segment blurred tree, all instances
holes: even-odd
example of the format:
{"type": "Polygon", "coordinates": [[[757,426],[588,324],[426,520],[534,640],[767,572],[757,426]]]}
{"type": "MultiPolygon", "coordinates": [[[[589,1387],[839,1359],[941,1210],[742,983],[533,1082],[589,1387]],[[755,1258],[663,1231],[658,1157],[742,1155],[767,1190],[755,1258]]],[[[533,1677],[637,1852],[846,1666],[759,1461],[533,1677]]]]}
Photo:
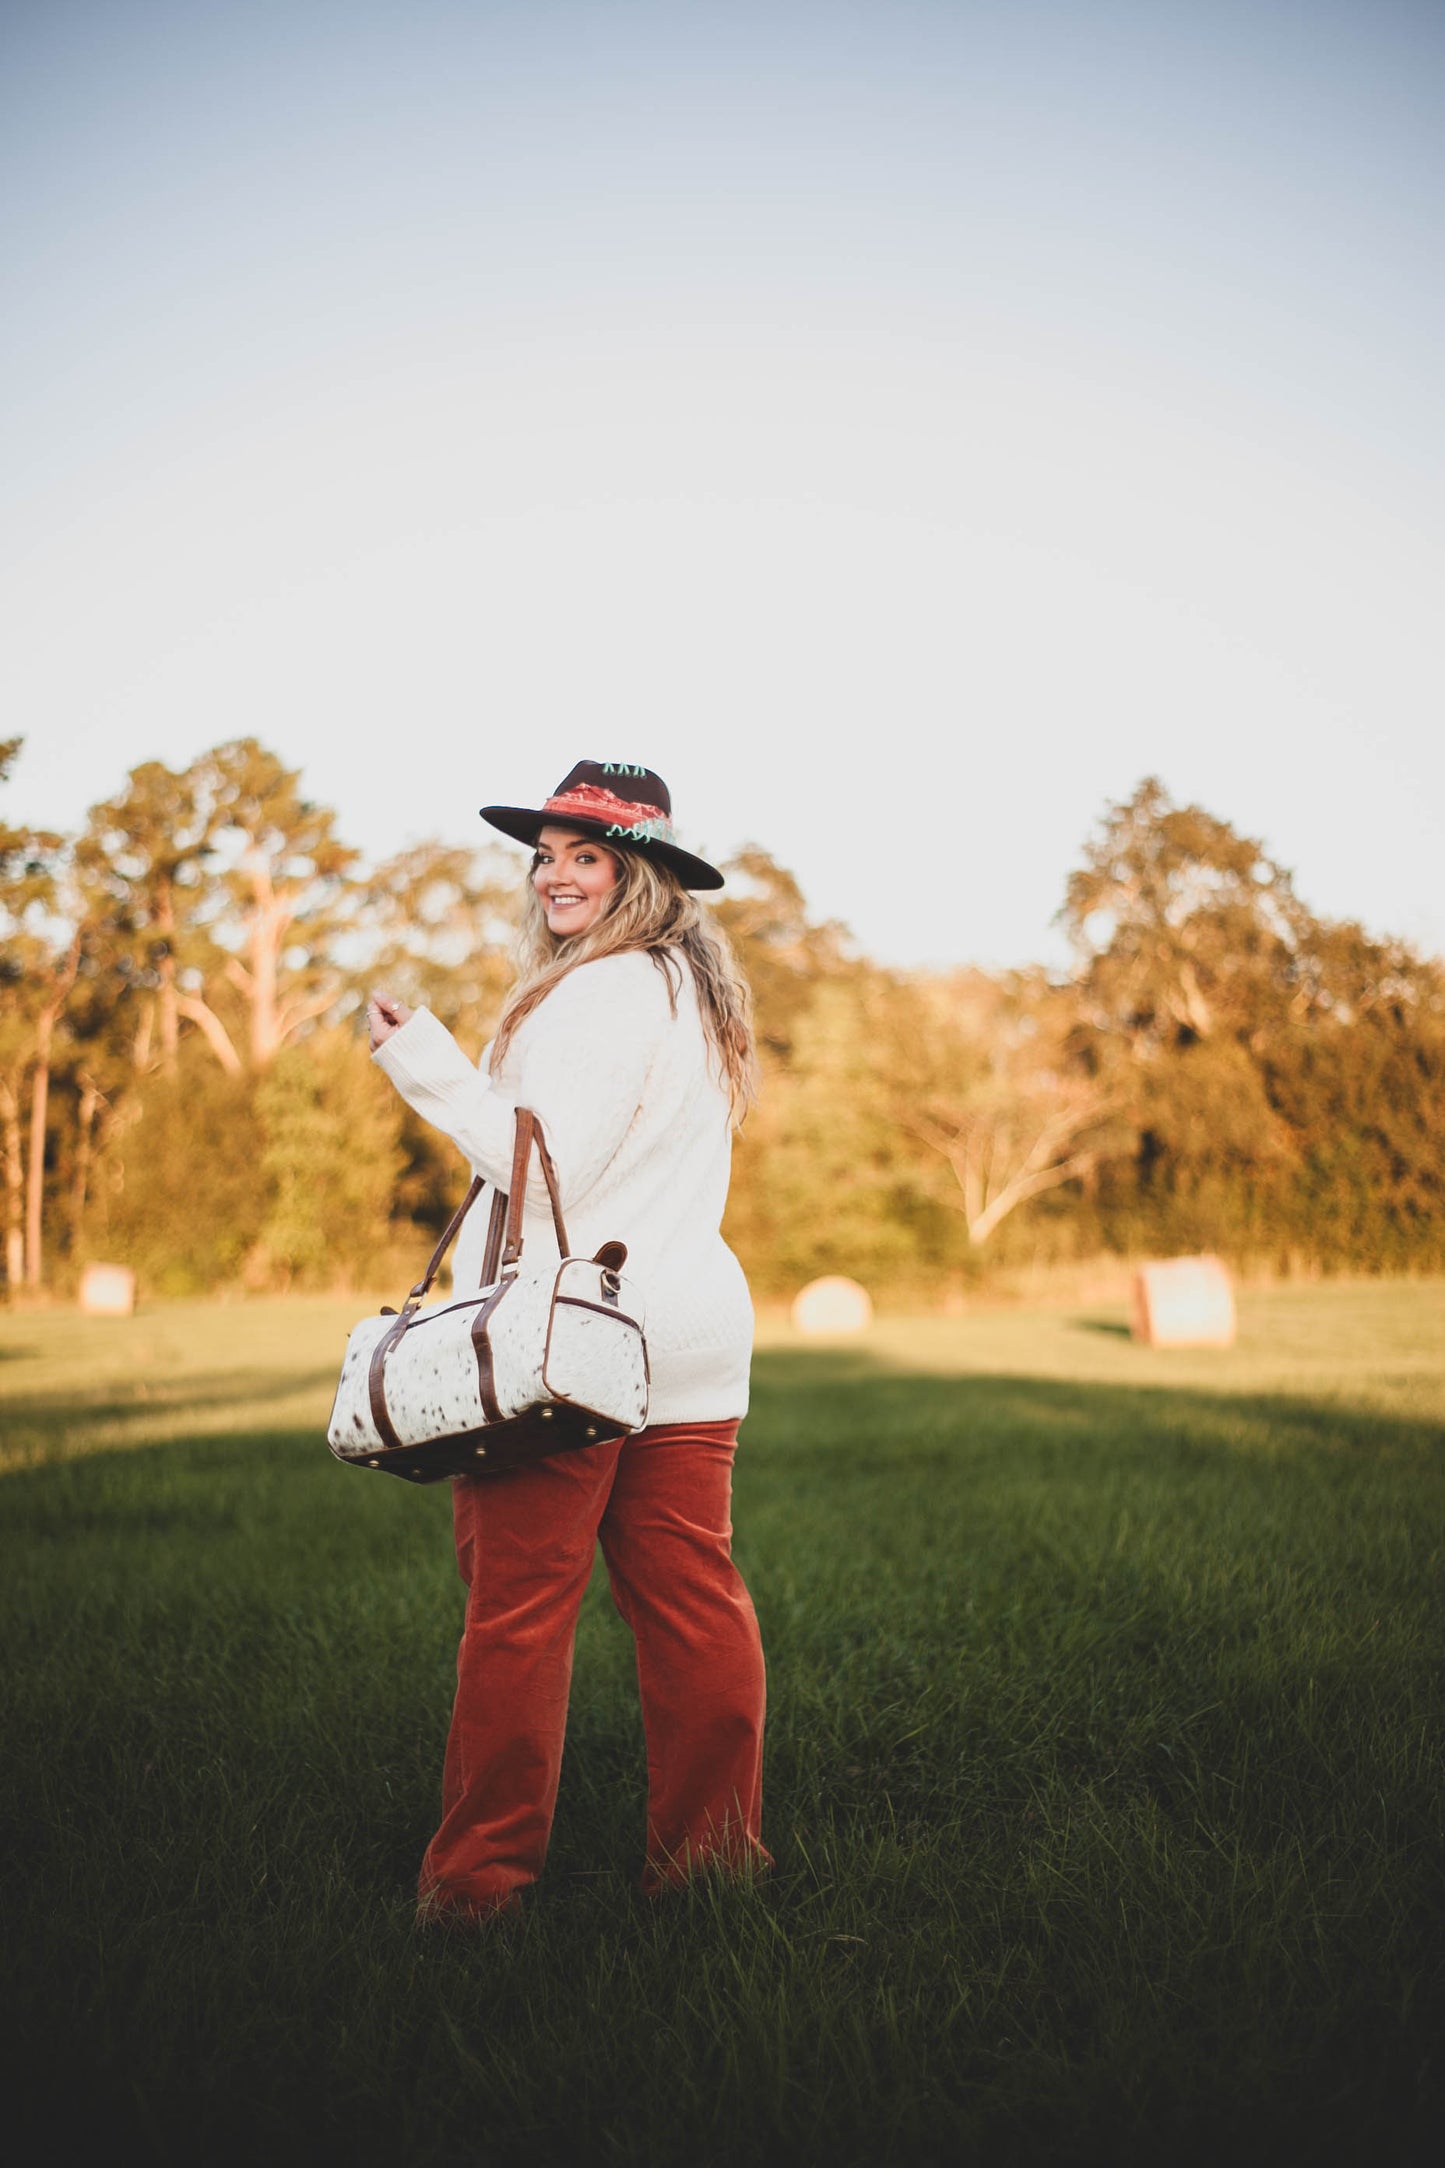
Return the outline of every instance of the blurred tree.
{"type": "Polygon", "coordinates": [[[762,1058],[786,1061],[792,1049],[797,1026],[822,981],[844,968],[852,949],[846,930],[835,922],[812,922],[798,880],[757,845],[749,845],[724,864],[728,886],[712,906],[715,917],[732,942],[752,992],[759,1050],[762,1058]]]}
{"type": "Polygon", "coordinates": [[[90,1069],[78,1063],[76,1075],[78,1089],[73,1152],[69,1191],[69,1243],[72,1257],[78,1258],[83,1251],[86,1216],[95,1151],[98,1119],[112,1106],[90,1069]]]}
{"type": "Polygon", "coordinates": [[[1270,1099],[1297,1140],[1297,1170],[1292,1178],[1288,1232],[1291,1244],[1323,1261],[1387,1270],[1438,1269],[1445,1264],[1445,1128],[1438,1111],[1445,1100],[1445,967],[1396,939],[1373,937],[1346,921],[1316,926],[1305,961],[1310,1002],[1270,1046],[1263,1063],[1270,1099]]]}
{"type": "Polygon", "coordinates": [[[237,1073],[243,1065],[236,1038],[241,1037],[251,1069],[263,1071],[289,1039],[336,1004],[346,985],[337,954],[357,897],[350,878],[360,854],[335,837],[333,813],[301,796],[299,771],[290,771],[255,738],[230,741],[204,756],[189,770],[210,848],[204,921],[225,957],[224,976],[243,1009],[240,1033],[224,1013],[213,974],[197,964],[176,996],[178,1009],[202,1029],[223,1067],[237,1073]]]}
{"type": "MultiPolygon", "coordinates": [[[[13,1289],[24,1281],[24,1155],[22,1142],[20,1093],[23,1087],[25,1037],[19,992],[23,967],[15,934],[28,906],[27,886],[39,877],[43,868],[30,857],[28,833],[0,820],[0,890],[5,912],[5,937],[0,949],[0,1150],[3,1154],[5,1185],[5,1270],[7,1286],[13,1289]]],[[[24,741],[17,737],[0,741],[0,783],[6,780],[24,741]]]]}
{"type": "Polygon", "coordinates": [[[1041,971],[1011,973],[998,978],[974,971],[917,982],[919,1017],[898,1111],[902,1125],[948,1163],[954,1179],[950,1200],[963,1214],[970,1244],[981,1248],[1010,1214],[1035,1197],[1091,1174],[1105,1153],[1127,1148],[1128,1136],[1115,1119],[1116,1101],[1089,1070],[1078,1044],[1074,990],[1056,985],[1041,971]]]}
{"type": "Polygon", "coordinates": [[[847,1273],[876,1291],[920,1285],[943,1264],[952,1264],[952,1227],[920,1179],[917,1147],[897,1118],[899,1049],[912,1043],[918,1019],[916,991],[910,983],[864,963],[831,970],[811,987],[807,1005],[795,1009],[787,1059],[768,1054],[764,1090],[737,1144],[726,1230],[758,1292],[787,1294],[822,1272],[847,1273]]]}
{"type": "Polygon", "coordinates": [[[760,1073],[761,1094],[735,1149],[726,1229],[756,1288],[781,1294],[823,1270],[871,1272],[900,1247],[888,1227],[887,1182],[879,1170],[890,1143],[886,1112],[880,1112],[864,1017],[868,997],[883,981],[853,957],[847,932],[837,923],[812,921],[798,879],[758,846],[749,845],[724,864],[727,886],[711,908],[731,942],[752,991],[760,1073]]]}
{"type": "Polygon", "coordinates": [[[1154,1247],[1216,1247],[1246,1254],[1270,1251],[1361,1263],[1423,1255],[1445,1241],[1441,1154],[1420,1122],[1418,1087],[1439,1074],[1440,972],[1398,942],[1372,940],[1359,926],[1320,921],[1296,897],[1290,877],[1257,843],[1195,805],[1177,809],[1152,777],[1126,803],[1110,806],[1069,883],[1063,912],[1079,961],[1080,1035],[1100,1081],[1116,1091],[1134,1126],[1138,1142],[1127,1177],[1108,1169],[1100,1204],[1120,1240],[1154,1247]]]}
{"type": "MultiPolygon", "coordinates": [[[[3,906],[3,940],[0,944],[0,1145],[4,1158],[5,1192],[5,1270],[7,1287],[17,1288],[24,1280],[24,1206],[25,1168],[22,1129],[23,1082],[30,1049],[24,990],[25,961],[20,932],[33,905],[43,904],[48,891],[48,872],[43,852],[37,857],[31,833],[0,821],[0,902],[3,906]]],[[[0,783],[6,780],[24,741],[18,737],[0,741],[0,783]]]]}
{"type": "Polygon", "coordinates": [[[365,879],[362,895],[363,955],[350,976],[361,997],[375,984],[386,987],[412,1006],[426,1004],[453,1031],[481,1046],[492,1034],[513,975],[509,952],[516,933],[522,882],[516,859],[498,849],[469,850],[428,839],[384,861],[365,879]]]}
{"type": "MultiPolygon", "coordinates": [[[[217,807],[201,801],[195,768],[179,773],[156,760],[131,769],[125,790],[93,807],[76,848],[76,864],[89,894],[96,950],[115,976],[117,996],[137,1007],[132,1040],[134,1067],[147,1069],[157,1035],[162,1072],[175,1073],[183,1003],[182,981],[189,971],[203,980],[225,962],[199,918],[206,901],[206,867],[212,853],[217,807]]],[[[228,1036],[201,1006],[190,1009],[223,1066],[235,1074],[241,1065],[228,1036]]]]}
{"type": "Polygon", "coordinates": [[[282,1287],[376,1285],[375,1265],[386,1247],[388,1224],[402,1159],[399,1141],[400,1103],[388,1085],[359,1055],[349,1033],[333,1028],[283,1050],[258,1084],[255,1103],[263,1140],[260,1163],[268,1196],[265,1216],[248,1261],[248,1276],[258,1284],[282,1287]]]}
{"type": "Polygon", "coordinates": [[[255,1105],[256,1079],[223,1071],[194,1034],[183,1034],[175,1074],[151,1073],[136,1081],[116,1109],[104,1151],[96,1165],[88,1217],[90,1250],[133,1266],[145,1295],[183,1296],[239,1282],[258,1241],[270,1197],[261,1164],[265,1140],[255,1105]]]}
{"type": "Polygon", "coordinates": [[[1080,1045],[1100,1088],[1111,1093],[1133,1129],[1134,1148],[1128,1169],[1109,1168],[1102,1177],[1101,1202],[1125,1247],[1242,1249],[1264,1237],[1295,1159],[1296,1140],[1270,1100],[1260,1056],[1301,1001],[1300,956],[1312,925],[1286,873],[1257,842],[1197,806],[1175,807],[1157,779],[1146,777],[1129,800],[1109,806],[1068,883],[1062,913],[1076,955],[1080,1045]]]}
{"type": "Polygon", "coordinates": [[[1197,806],[1175,808],[1157,778],[1146,778],[1129,801],[1111,805],[1085,849],[1084,864],[1069,876],[1061,915],[1075,948],[1085,1009],[1100,1031],[1121,1038],[1133,1056],[1146,1059],[1168,1048],[1230,1035],[1251,1044],[1290,1011],[1299,991],[1299,951],[1312,922],[1294,894],[1291,877],[1252,840],[1197,806]]]}
{"type": "MultiPolygon", "coordinates": [[[[0,824],[0,1137],[4,1148],[6,1209],[5,1260],[7,1285],[39,1287],[43,1268],[43,1220],[48,1113],[55,1028],[76,981],[81,955],[84,925],[77,899],[67,886],[68,856],[64,837],[51,832],[14,827],[0,824]],[[22,1143],[22,1107],[26,1075],[30,1080],[29,1143],[22,1143]]],[[[0,741],[0,782],[6,779],[23,740],[0,741]]]]}

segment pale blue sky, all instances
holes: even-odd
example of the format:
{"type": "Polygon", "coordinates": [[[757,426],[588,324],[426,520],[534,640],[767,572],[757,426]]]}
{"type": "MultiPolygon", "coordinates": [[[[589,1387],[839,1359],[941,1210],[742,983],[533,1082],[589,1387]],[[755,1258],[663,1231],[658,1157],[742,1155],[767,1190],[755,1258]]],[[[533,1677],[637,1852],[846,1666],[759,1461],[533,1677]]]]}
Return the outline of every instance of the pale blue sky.
{"type": "Polygon", "coordinates": [[[8,810],[67,826],[145,757],[179,760],[242,731],[271,742],[375,854],[429,832],[471,841],[479,802],[533,800],[580,755],[646,761],[669,777],[687,840],[718,852],[756,838],[797,870],[817,911],[844,917],[872,953],[899,962],[1056,960],[1063,879],[1102,808],[1149,772],[1269,842],[1313,905],[1445,950],[1442,379],[1445,7],[1416,5],[862,4],[188,5],[10,4],[0,8],[0,294],[7,330],[0,422],[3,734],[27,735],[8,810]]]}

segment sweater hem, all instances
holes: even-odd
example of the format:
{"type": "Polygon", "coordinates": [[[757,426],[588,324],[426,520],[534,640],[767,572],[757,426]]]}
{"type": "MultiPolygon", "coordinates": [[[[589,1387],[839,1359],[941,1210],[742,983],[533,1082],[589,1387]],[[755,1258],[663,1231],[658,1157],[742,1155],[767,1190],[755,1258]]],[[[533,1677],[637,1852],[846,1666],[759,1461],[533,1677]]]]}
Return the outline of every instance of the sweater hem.
{"type": "Polygon", "coordinates": [[[719,1396],[715,1393],[682,1391],[653,1397],[649,1403],[645,1427],[692,1423],[718,1423],[743,1420],[748,1413],[749,1397],[745,1390],[740,1400],[735,1396],[719,1396]]]}

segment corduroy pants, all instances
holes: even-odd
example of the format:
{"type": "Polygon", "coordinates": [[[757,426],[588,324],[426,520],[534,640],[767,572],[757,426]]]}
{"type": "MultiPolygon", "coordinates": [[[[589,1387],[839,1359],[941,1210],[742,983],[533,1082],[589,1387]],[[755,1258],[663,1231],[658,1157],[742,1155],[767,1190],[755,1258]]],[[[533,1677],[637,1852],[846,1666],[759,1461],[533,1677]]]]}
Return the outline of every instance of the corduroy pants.
{"type": "Polygon", "coordinates": [[[558,1788],[578,1611],[600,1539],[615,1604],[634,1635],[648,1760],[648,1808],[644,1889],[653,1894],[710,1866],[736,1870],[770,1863],[759,1834],[765,1673],[755,1609],[731,1557],[731,1477],[738,1423],[663,1425],[490,1478],[459,1478],[453,1485],[457,1557],[468,1593],[454,1708],[443,1773],[443,1818],[422,1862],[418,1891],[423,1912],[480,1916],[515,1904],[543,1867],[558,1788]]]}

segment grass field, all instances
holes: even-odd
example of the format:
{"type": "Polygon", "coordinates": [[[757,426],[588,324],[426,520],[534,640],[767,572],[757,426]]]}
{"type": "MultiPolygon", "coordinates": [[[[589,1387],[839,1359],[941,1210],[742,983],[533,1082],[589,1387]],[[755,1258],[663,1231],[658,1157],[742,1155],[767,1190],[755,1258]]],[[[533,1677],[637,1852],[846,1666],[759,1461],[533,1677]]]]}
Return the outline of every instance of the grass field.
{"type": "Polygon", "coordinates": [[[864,1341],[823,1348],[765,1329],[737,1479],[737,1551],[762,1616],[771,1688],[765,1833],[779,1863],[770,1884],[646,1906],[631,1887],[640,1863],[643,1764],[628,1637],[595,1580],[583,1611],[563,1793],[548,1877],[527,1918],[478,1939],[416,1932],[410,1893],[435,1813],[459,1611],[445,1496],[335,1466],[320,1436],[352,1302],[177,1306],[114,1322],[57,1311],[0,1315],[0,1604],[3,1608],[4,2129],[25,2164],[89,2150],[159,2162],[539,2163],[1410,2162],[1436,2156],[1445,2014],[1441,1620],[1445,1525],[1445,1287],[1410,1283],[1246,1295],[1235,1351],[1168,1355],[1135,1348],[1113,1310],[1005,1311],[876,1327],[864,1341]]]}

